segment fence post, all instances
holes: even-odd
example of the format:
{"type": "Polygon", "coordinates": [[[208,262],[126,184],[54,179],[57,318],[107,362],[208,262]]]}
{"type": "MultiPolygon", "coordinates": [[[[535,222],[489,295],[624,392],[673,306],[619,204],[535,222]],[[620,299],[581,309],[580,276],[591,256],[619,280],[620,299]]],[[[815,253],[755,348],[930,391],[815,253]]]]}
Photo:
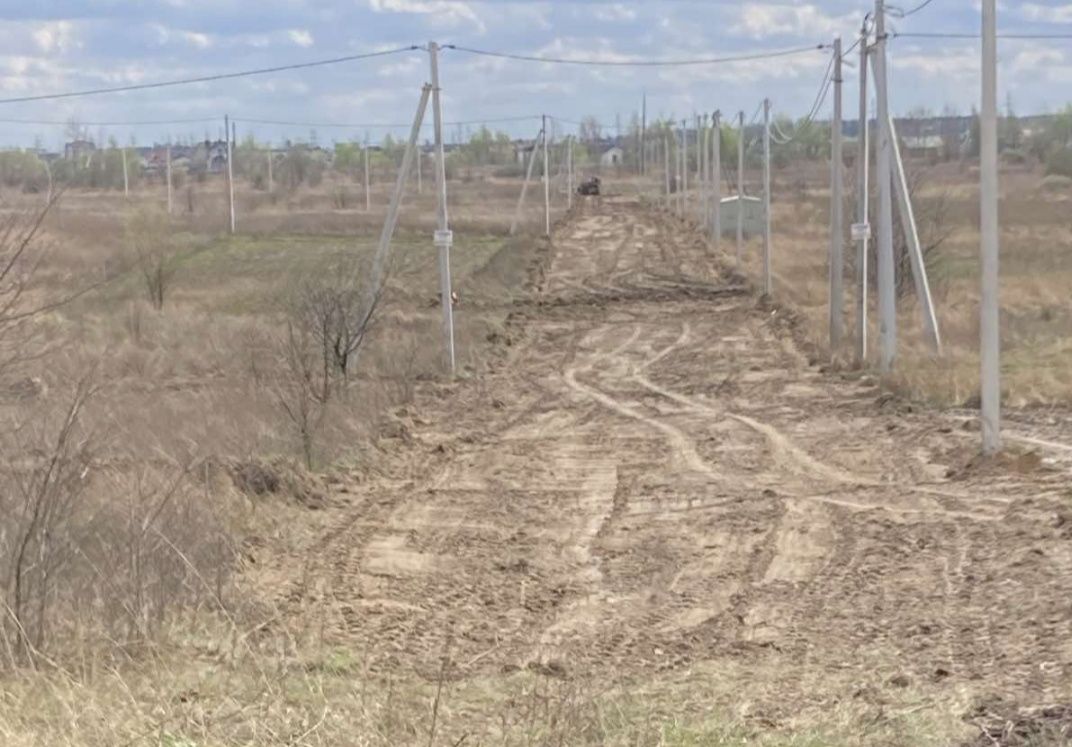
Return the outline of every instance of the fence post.
{"type": "Polygon", "coordinates": [[[857,161],[857,221],[860,232],[858,236],[856,270],[856,324],[855,357],[857,366],[863,367],[867,359],[868,337],[868,274],[870,225],[869,220],[869,163],[870,157],[867,84],[869,55],[866,19],[861,27],[860,42],[859,125],[857,161]]]}
{"type": "Polygon", "coordinates": [[[999,255],[997,110],[996,95],[997,82],[996,53],[996,0],[982,0],[982,102],[980,120],[981,286],[980,327],[982,449],[985,454],[997,453],[1001,448],[1000,339],[999,314],[999,255]]]}
{"type": "Polygon", "coordinates": [[[770,113],[771,105],[769,99],[765,99],[763,104],[764,110],[764,173],[763,177],[764,207],[764,292],[769,297],[772,293],[771,220],[771,142],[770,113]]]}
{"type": "Polygon", "coordinates": [[[833,358],[840,346],[843,329],[843,229],[843,170],[842,137],[842,40],[838,36],[834,41],[834,88],[833,119],[831,129],[831,188],[829,280],[829,323],[830,351],[833,358]]]}
{"type": "MultiPolygon", "coordinates": [[[[443,141],[441,104],[438,61],[439,48],[437,42],[429,42],[434,126],[434,145],[436,154],[435,175],[437,194],[437,229],[433,238],[439,259],[440,291],[443,318],[444,336],[449,371],[452,376],[455,371],[455,347],[453,313],[453,295],[451,278],[450,255],[452,244],[452,233],[449,226],[445,164],[445,151],[443,141]]],[[[420,150],[418,146],[418,165],[421,159],[420,150]]]]}

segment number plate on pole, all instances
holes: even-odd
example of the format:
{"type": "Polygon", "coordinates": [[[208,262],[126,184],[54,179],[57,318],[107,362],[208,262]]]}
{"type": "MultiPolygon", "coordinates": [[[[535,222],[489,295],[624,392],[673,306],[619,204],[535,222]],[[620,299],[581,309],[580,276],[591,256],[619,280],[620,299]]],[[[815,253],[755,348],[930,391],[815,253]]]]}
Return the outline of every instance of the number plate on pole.
{"type": "Polygon", "coordinates": [[[451,230],[438,230],[434,232],[434,245],[451,245],[453,235],[451,230]]]}
{"type": "Polygon", "coordinates": [[[862,241],[868,239],[871,234],[871,227],[869,223],[855,223],[851,225],[851,239],[854,241],[862,241]]]}

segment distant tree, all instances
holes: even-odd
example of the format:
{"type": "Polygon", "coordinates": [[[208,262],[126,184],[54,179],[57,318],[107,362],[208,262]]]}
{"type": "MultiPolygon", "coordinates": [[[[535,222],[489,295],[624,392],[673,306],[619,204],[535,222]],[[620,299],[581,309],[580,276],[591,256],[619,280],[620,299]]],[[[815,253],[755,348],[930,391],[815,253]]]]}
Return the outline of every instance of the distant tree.
{"type": "Polygon", "coordinates": [[[585,142],[594,142],[600,140],[602,136],[602,130],[601,125],[595,117],[590,115],[582,118],[579,128],[578,138],[585,142]]]}

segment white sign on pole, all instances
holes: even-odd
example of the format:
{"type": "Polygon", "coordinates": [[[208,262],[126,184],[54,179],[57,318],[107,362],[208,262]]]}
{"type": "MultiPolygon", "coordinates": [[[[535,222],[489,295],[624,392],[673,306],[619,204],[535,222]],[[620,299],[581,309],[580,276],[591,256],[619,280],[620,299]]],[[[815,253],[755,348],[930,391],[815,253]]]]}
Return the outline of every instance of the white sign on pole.
{"type": "Polygon", "coordinates": [[[851,237],[852,241],[863,241],[869,239],[871,236],[871,225],[868,223],[853,223],[851,226],[851,237]]]}

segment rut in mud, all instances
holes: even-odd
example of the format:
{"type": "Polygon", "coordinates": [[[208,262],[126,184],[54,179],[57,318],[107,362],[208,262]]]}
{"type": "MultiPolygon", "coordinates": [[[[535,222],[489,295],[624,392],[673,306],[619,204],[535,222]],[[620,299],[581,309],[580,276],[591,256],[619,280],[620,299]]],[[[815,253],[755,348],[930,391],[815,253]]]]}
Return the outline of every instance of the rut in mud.
{"type": "Polygon", "coordinates": [[[862,681],[888,677],[1036,700],[1068,696],[1072,677],[1072,532],[1066,467],[962,469],[975,438],[955,415],[910,410],[867,381],[822,373],[797,349],[781,312],[765,307],[719,268],[705,243],[668,219],[627,201],[607,199],[588,205],[556,234],[550,265],[533,302],[518,308],[511,321],[512,346],[491,375],[421,400],[406,419],[408,439],[396,441],[379,477],[338,493],[320,517],[323,528],[307,547],[268,552],[259,565],[294,631],[362,651],[373,671],[435,674],[446,651],[460,677],[521,668],[614,681],[663,674],[726,658],[755,672],[740,688],[755,700],[823,699],[823,673],[850,672],[862,681]]]}

